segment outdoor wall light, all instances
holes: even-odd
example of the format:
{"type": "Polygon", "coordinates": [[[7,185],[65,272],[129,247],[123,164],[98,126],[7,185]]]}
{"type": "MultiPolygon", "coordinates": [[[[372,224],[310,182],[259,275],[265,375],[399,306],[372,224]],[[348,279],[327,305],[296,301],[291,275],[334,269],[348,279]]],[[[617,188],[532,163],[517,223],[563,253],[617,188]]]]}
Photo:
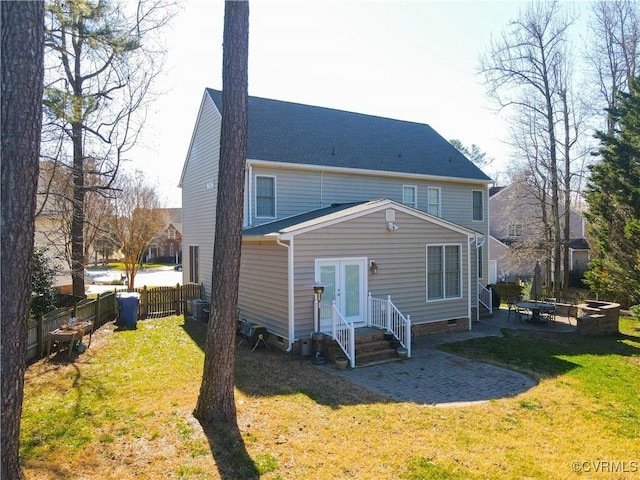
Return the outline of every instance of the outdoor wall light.
{"type": "Polygon", "coordinates": [[[324,291],[324,286],[319,284],[315,284],[313,287],[314,293],[315,293],[318,300],[319,303],[321,300],[322,295],[324,291]]]}
{"type": "Polygon", "coordinates": [[[399,227],[393,222],[388,222],[387,224],[387,228],[389,231],[393,231],[398,230],[399,227]]]}
{"type": "Polygon", "coordinates": [[[373,274],[377,274],[378,272],[378,266],[375,261],[376,260],[371,260],[369,266],[370,272],[373,274]]]}

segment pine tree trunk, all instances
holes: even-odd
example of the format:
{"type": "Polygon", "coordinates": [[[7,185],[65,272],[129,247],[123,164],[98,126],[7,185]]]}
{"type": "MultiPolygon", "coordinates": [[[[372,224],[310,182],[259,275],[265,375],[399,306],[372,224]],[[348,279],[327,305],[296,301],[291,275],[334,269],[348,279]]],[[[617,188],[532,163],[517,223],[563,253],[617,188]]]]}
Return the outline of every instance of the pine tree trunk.
{"type": "Polygon", "coordinates": [[[44,3],[40,1],[0,2],[2,95],[1,106],[1,144],[2,154],[1,177],[1,293],[1,382],[2,386],[1,405],[1,463],[0,478],[10,480],[22,478],[19,462],[18,452],[26,363],[27,323],[31,293],[31,267],[34,237],[34,224],[39,161],[40,137],[42,122],[44,20],[44,3]]]}
{"type": "Polygon", "coordinates": [[[202,423],[236,423],[236,412],[234,390],[234,362],[241,246],[242,238],[244,183],[247,143],[248,75],[247,71],[248,55],[248,24],[249,6],[248,1],[229,1],[225,1],[225,16],[223,62],[223,103],[220,158],[218,177],[218,189],[212,279],[211,312],[207,335],[203,376],[195,414],[202,423]]]}

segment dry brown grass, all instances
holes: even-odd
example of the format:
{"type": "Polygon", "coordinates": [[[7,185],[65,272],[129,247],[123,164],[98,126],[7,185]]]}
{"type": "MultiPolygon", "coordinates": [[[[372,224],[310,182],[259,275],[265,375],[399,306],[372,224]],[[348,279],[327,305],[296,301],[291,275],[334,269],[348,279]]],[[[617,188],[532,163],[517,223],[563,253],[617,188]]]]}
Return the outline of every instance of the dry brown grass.
{"type": "MultiPolygon", "coordinates": [[[[203,356],[201,349],[204,325],[171,317],[141,322],[137,331],[115,332],[109,324],[98,331],[90,348],[73,362],[43,360],[29,367],[26,384],[22,455],[27,479],[79,478],[83,479],[166,478],[205,479],[261,478],[268,479],[407,479],[510,478],[555,479],[578,478],[571,469],[571,462],[605,460],[630,462],[640,460],[639,433],[622,432],[603,419],[602,411],[619,407],[583,391],[569,374],[544,379],[538,386],[520,396],[458,408],[444,408],[392,401],[351,384],[324,368],[299,359],[286,359],[281,352],[238,348],[236,367],[237,432],[209,430],[205,433],[192,414],[199,388],[203,356]]],[[[608,473],[605,478],[635,478],[625,472],[608,473]]],[[[638,369],[637,356],[629,359],[638,369]]],[[[640,419],[630,418],[637,425],[640,419]]]]}

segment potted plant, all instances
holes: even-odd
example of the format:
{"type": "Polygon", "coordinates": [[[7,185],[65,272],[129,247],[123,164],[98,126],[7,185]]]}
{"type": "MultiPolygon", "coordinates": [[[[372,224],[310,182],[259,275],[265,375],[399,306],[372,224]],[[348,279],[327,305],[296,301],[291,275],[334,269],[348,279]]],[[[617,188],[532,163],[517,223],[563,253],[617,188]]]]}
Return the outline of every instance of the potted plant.
{"type": "Polygon", "coordinates": [[[340,370],[344,370],[348,367],[349,362],[347,358],[343,356],[338,356],[340,357],[336,357],[335,364],[336,362],[336,368],[340,370]]]}
{"type": "Polygon", "coordinates": [[[390,330],[386,330],[384,334],[384,340],[388,341],[392,341],[394,339],[394,335],[390,330]]]}

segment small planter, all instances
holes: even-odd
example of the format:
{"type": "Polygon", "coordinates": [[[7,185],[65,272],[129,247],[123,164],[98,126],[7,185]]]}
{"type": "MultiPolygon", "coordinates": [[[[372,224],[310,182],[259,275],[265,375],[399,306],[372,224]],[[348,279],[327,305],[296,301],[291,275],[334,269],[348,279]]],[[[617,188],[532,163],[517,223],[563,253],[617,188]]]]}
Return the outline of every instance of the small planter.
{"type": "Polygon", "coordinates": [[[400,347],[396,349],[398,357],[403,358],[407,358],[408,354],[408,350],[407,349],[403,347],[400,347]]]}
{"type": "Polygon", "coordinates": [[[388,331],[384,333],[384,340],[389,341],[390,341],[394,340],[394,336],[392,332],[388,332],[388,331]]]}
{"type": "Polygon", "coordinates": [[[396,340],[394,340],[390,342],[390,344],[391,348],[396,349],[401,345],[400,341],[396,340]]]}
{"type": "Polygon", "coordinates": [[[335,361],[337,370],[345,370],[347,367],[349,363],[348,359],[345,357],[337,357],[335,361]]]}

